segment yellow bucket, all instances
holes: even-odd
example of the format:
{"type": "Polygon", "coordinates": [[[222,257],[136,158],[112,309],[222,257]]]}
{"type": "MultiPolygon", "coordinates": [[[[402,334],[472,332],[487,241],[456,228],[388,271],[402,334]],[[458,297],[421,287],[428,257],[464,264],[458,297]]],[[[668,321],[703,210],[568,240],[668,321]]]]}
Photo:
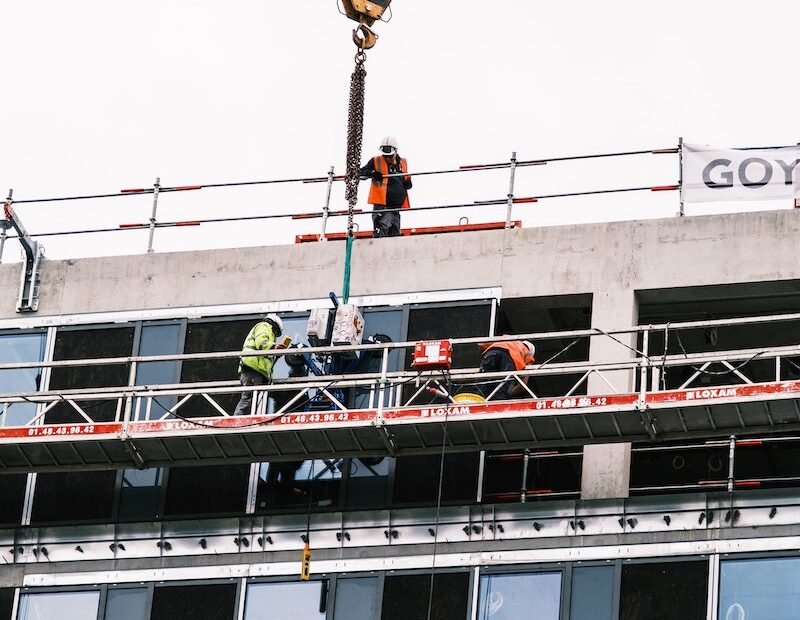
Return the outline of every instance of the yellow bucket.
{"type": "Polygon", "coordinates": [[[463,392],[453,396],[453,401],[456,403],[480,403],[485,402],[485,398],[478,394],[466,392],[463,392]]]}

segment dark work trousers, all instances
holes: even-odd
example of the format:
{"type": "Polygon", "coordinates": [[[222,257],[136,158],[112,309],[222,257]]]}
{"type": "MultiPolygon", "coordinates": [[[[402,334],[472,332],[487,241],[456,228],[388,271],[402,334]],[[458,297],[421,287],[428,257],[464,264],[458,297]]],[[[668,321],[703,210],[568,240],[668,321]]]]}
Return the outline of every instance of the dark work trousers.
{"type": "MultiPolygon", "coordinates": [[[[264,385],[271,382],[265,376],[258,372],[247,367],[243,367],[240,376],[240,381],[243,386],[247,387],[259,385],[264,385]]],[[[236,407],[234,414],[235,416],[242,415],[250,415],[254,392],[250,391],[246,391],[241,394],[240,400],[236,407]]],[[[258,395],[263,398],[263,392],[258,395]]]]}
{"type": "Polygon", "coordinates": [[[373,219],[373,238],[401,236],[400,223],[400,211],[381,212],[385,209],[399,209],[400,206],[395,207],[391,206],[377,205],[373,205],[372,219],[373,219]]]}
{"type": "MultiPolygon", "coordinates": [[[[489,349],[482,357],[480,361],[480,372],[514,372],[516,368],[510,355],[505,349],[489,349]]],[[[510,399],[510,391],[517,381],[512,379],[504,382],[490,399],[494,400],[506,400],[510,399]]],[[[497,386],[498,378],[491,382],[481,386],[481,393],[487,397],[494,391],[497,386]]]]}

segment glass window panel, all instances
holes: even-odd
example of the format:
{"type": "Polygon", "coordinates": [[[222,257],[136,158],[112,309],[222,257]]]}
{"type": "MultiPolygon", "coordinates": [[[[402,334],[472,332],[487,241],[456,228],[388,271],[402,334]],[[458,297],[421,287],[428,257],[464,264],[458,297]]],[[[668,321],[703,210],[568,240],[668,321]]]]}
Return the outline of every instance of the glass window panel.
{"type": "Polygon", "coordinates": [[[730,560],[721,562],[720,575],[719,620],[763,620],[777,618],[800,618],[800,558],[775,558],[752,560],[730,560]]]}
{"type": "Polygon", "coordinates": [[[219,584],[215,585],[173,586],[155,587],[150,620],[176,620],[180,619],[195,620],[232,620],[234,616],[237,588],[236,584],[219,584]]]}
{"type": "MultiPolygon", "coordinates": [[[[631,455],[631,475],[630,484],[632,488],[643,487],[697,485],[699,481],[725,478],[728,471],[728,447],[710,447],[702,449],[684,449],[676,445],[671,451],[633,451],[631,455]]],[[[737,459],[737,475],[739,464],[737,459]]],[[[743,455],[748,451],[742,451],[743,455]]]]}
{"type": "Polygon", "coordinates": [[[613,620],[614,566],[598,566],[596,567],[573,567],[570,606],[570,620],[613,620]]]}
{"type": "Polygon", "coordinates": [[[0,588],[0,620],[12,620],[11,615],[13,607],[13,603],[15,590],[12,588],[0,588]]]}
{"type": "Polygon", "coordinates": [[[651,620],[702,620],[706,618],[707,608],[708,562],[704,561],[683,561],[660,563],[628,564],[623,565],[621,587],[619,620],[640,620],[644,618],[651,620]]]}
{"type": "MultiPolygon", "coordinates": [[[[381,620],[427,620],[431,581],[430,574],[402,575],[386,576],[385,581],[381,616],[381,620]]],[[[466,620],[469,595],[469,575],[464,573],[435,574],[433,588],[432,606],[430,618],[438,620],[466,620]]]]}
{"type": "MultiPolygon", "coordinates": [[[[126,357],[132,354],[134,328],[130,327],[117,328],[57,331],[53,360],[57,361],[112,357],[126,357]]],[[[93,366],[53,368],[50,380],[50,390],[96,387],[114,387],[127,385],[129,380],[129,369],[127,364],[102,364],[93,366]]],[[[93,420],[102,422],[115,420],[117,402],[113,399],[108,400],[87,402],[77,402],[93,420]]],[[[52,424],[75,423],[85,423],[84,419],[68,403],[59,403],[45,415],[45,423],[52,424]]]]}
{"type": "MultiPolygon", "coordinates": [[[[402,328],[403,310],[367,310],[364,312],[365,326],[364,333],[365,337],[372,337],[378,335],[388,336],[393,342],[403,342],[402,328]]],[[[359,408],[377,407],[378,392],[376,389],[358,388],[355,392],[354,407],[359,408]]],[[[382,355],[374,355],[366,358],[357,372],[377,372],[381,371],[382,355]]],[[[401,350],[395,350],[390,353],[387,368],[389,372],[402,370],[403,354],[401,350]]],[[[390,405],[394,403],[396,389],[386,389],[384,394],[385,404],[390,405]]]]}
{"type": "Polygon", "coordinates": [[[179,516],[233,514],[244,513],[250,469],[249,463],[239,465],[221,465],[197,467],[178,467],[170,468],[167,478],[165,516],[179,516]]]}
{"type": "Polygon", "coordinates": [[[561,572],[508,575],[488,575],[481,577],[478,616],[479,620],[552,620],[558,620],[560,608],[561,582],[561,572]]]}
{"type": "MultiPolygon", "coordinates": [[[[0,336],[0,364],[7,363],[34,362],[43,360],[45,344],[45,334],[40,333],[24,334],[4,335],[0,336]]],[[[31,369],[16,369],[0,370],[0,393],[19,392],[32,392],[40,389],[41,369],[33,368],[31,369]]],[[[35,417],[36,405],[31,403],[12,403],[5,409],[0,405],[0,426],[23,426],[35,417]]]]}
{"type": "MultiPolygon", "coordinates": [[[[138,356],[145,356],[166,355],[179,353],[181,326],[176,324],[146,325],[141,328],[138,356]]],[[[160,385],[177,383],[179,379],[179,373],[180,361],[163,361],[142,363],[138,365],[135,380],[136,385],[160,385]]],[[[177,397],[160,397],[152,401],[149,417],[155,419],[163,417],[166,413],[177,401],[177,397]]],[[[141,399],[137,402],[135,411],[137,419],[143,419],[147,417],[145,408],[147,400],[141,399]]]]}
{"type": "Polygon", "coordinates": [[[274,509],[286,509],[291,508],[307,510],[310,496],[312,509],[324,509],[338,506],[342,479],[342,469],[347,466],[347,459],[322,459],[311,461],[290,461],[260,464],[257,491],[257,507],[259,511],[268,511],[274,509]]]}
{"type": "MultiPolygon", "coordinates": [[[[241,350],[245,338],[257,319],[211,322],[190,323],[187,327],[184,349],[184,353],[220,352],[241,350]]],[[[181,382],[237,380],[238,359],[234,358],[199,360],[185,360],[181,366],[181,382]]],[[[182,409],[184,416],[206,417],[219,415],[218,411],[203,398],[195,397],[186,403],[182,409]]],[[[226,411],[233,413],[240,395],[239,394],[217,395],[213,396],[214,400],[226,411]]]]}
{"type": "Polygon", "coordinates": [[[271,583],[249,584],[247,588],[245,607],[244,620],[324,620],[326,616],[325,609],[325,601],[321,601],[322,593],[322,582],[309,582],[303,583],[293,582],[291,583],[271,583]]]}
{"type": "Polygon", "coordinates": [[[32,523],[36,524],[67,521],[88,521],[109,520],[111,517],[116,479],[116,471],[77,471],[71,472],[39,473],[36,480],[32,516],[32,523]]]}
{"type": "MultiPolygon", "coordinates": [[[[458,305],[443,307],[423,307],[411,308],[409,315],[407,341],[413,341],[436,339],[489,336],[491,304],[487,302],[475,305],[458,305]]],[[[480,364],[481,350],[477,344],[463,344],[453,346],[452,357],[452,367],[457,368],[475,368],[480,364]]],[[[445,399],[426,392],[415,397],[415,403],[445,403],[445,399]]],[[[403,388],[403,398],[408,400],[418,389],[412,385],[408,385],[403,388]]],[[[411,369],[412,351],[406,349],[405,364],[406,369],[411,369]]],[[[468,384],[460,388],[454,385],[456,391],[460,389],[475,392],[475,386],[468,384]]]]}
{"type": "MultiPolygon", "coordinates": [[[[483,501],[487,503],[498,502],[519,502],[524,466],[524,456],[521,451],[514,452],[487,452],[483,480],[483,501]]],[[[525,488],[529,491],[579,492],[580,488],[582,455],[560,457],[556,456],[538,457],[533,452],[527,466],[527,479],[525,488]]]]}
{"type": "Polygon", "coordinates": [[[154,519],[159,517],[159,511],[162,485],[165,471],[161,468],[150,468],[145,470],[131,469],[122,470],[122,478],[118,514],[120,520],[139,519],[154,519]]]}
{"type": "MultiPolygon", "coordinates": [[[[408,341],[445,338],[460,338],[484,336],[489,334],[491,309],[489,302],[480,304],[430,308],[422,307],[412,308],[409,314],[408,341]]],[[[468,367],[478,367],[481,355],[480,349],[476,344],[458,345],[453,348],[453,367],[459,368],[468,367]]],[[[411,355],[410,350],[407,354],[407,367],[410,367],[411,355]]]]}
{"type": "Polygon", "coordinates": [[[375,620],[377,616],[379,603],[378,578],[348,578],[337,580],[335,601],[334,620],[375,620]]]}
{"type": "Polygon", "coordinates": [[[147,620],[148,588],[110,588],[107,593],[105,613],[104,620],[147,620]]]}
{"type": "MultiPolygon", "coordinates": [[[[433,505],[437,502],[441,454],[428,455],[401,457],[396,459],[396,467],[393,494],[393,504],[408,504],[433,505]]],[[[479,461],[479,453],[456,453],[445,455],[443,478],[442,501],[446,503],[468,503],[477,501],[477,484],[479,461]]]]}
{"type": "Polygon", "coordinates": [[[395,459],[387,457],[365,457],[346,460],[349,471],[346,490],[346,506],[350,508],[377,508],[387,506],[389,502],[388,494],[390,483],[390,473],[395,459]]]}
{"type": "Polygon", "coordinates": [[[100,596],[100,591],[90,591],[86,592],[56,592],[36,594],[21,594],[18,615],[18,620],[62,620],[66,619],[73,620],[96,620],[100,596]]]}
{"type": "Polygon", "coordinates": [[[19,525],[21,521],[25,491],[27,483],[27,474],[1,474],[0,479],[0,518],[0,525],[19,525]]]}

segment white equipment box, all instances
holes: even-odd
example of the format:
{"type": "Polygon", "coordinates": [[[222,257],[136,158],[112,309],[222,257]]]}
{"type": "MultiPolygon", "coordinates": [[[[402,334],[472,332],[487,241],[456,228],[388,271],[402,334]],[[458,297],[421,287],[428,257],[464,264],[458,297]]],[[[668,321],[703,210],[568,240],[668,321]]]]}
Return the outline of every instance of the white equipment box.
{"type": "Polygon", "coordinates": [[[347,305],[341,305],[337,308],[333,326],[332,343],[335,345],[360,345],[362,342],[364,326],[364,319],[358,308],[354,305],[349,304],[347,305]]]}
{"type": "Polygon", "coordinates": [[[331,319],[332,313],[330,309],[326,308],[319,308],[311,311],[309,317],[307,327],[307,335],[309,344],[313,347],[326,346],[330,344],[331,330],[331,319]]]}

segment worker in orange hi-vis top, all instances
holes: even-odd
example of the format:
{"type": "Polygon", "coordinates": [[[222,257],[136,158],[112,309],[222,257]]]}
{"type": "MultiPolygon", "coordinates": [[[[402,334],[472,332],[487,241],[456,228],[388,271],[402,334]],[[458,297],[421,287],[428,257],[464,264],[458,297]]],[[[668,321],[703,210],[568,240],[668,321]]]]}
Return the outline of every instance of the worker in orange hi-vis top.
{"type": "MultiPolygon", "coordinates": [[[[509,341],[505,342],[482,343],[478,346],[484,351],[480,363],[480,372],[511,372],[523,370],[526,366],[534,362],[535,346],[530,341],[509,341]]],[[[509,380],[503,382],[490,399],[495,400],[504,400],[527,393],[517,380],[509,380]]],[[[494,391],[496,383],[490,382],[482,390],[487,396],[494,391]]],[[[528,377],[520,378],[527,385],[528,377]]]]}
{"type": "Polygon", "coordinates": [[[408,191],[412,186],[412,179],[408,172],[407,161],[397,155],[398,143],[394,137],[388,136],[381,141],[380,154],[374,157],[362,167],[360,173],[362,179],[372,178],[368,202],[373,205],[373,238],[401,236],[399,208],[410,208],[408,191]]]}

